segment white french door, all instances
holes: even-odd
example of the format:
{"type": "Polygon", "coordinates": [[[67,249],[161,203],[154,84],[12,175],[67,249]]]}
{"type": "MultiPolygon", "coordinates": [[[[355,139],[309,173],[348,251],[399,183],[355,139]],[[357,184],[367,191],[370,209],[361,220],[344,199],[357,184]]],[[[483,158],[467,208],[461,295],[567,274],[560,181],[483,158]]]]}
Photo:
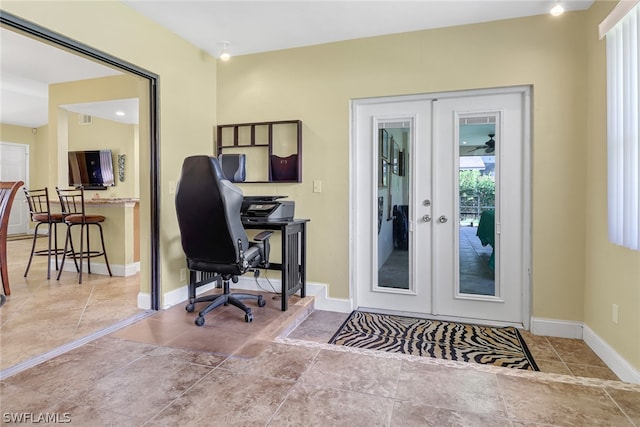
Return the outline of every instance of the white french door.
{"type": "Polygon", "coordinates": [[[419,168],[415,163],[418,158],[430,159],[429,143],[431,130],[431,103],[423,100],[391,100],[357,105],[355,111],[355,157],[360,159],[357,165],[359,178],[354,189],[356,213],[352,222],[352,230],[357,239],[358,250],[356,254],[360,268],[354,270],[358,306],[383,309],[388,308],[409,312],[423,312],[431,310],[431,292],[430,271],[431,249],[429,231],[422,239],[415,239],[413,226],[417,213],[415,207],[416,194],[427,194],[431,185],[428,169],[419,168]],[[399,287],[382,285],[378,276],[381,253],[390,239],[383,235],[393,227],[392,213],[393,193],[387,190],[394,185],[394,177],[400,176],[392,171],[393,163],[394,142],[389,141],[383,142],[379,140],[380,131],[393,127],[401,127],[407,136],[404,144],[406,176],[416,178],[406,180],[409,184],[407,201],[401,202],[396,196],[396,204],[406,204],[408,208],[408,248],[405,264],[409,275],[407,286],[399,287]]]}
{"type": "Polygon", "coordinates": [[[529,89],[521,87],[500,90],[359,100],[353,102],[352,145],[351,288],[356,307],[401,313],[479,321],[528,325],[529,216],[528,163],[529,89]],[[462,172],[469,163],[481,163],[478,182],[493,182],[494,188],[478,200],[476,215],[469,220],[461,187],[462,172]],[[472,148],[463,146],[469,129],[487,129],[493,143],[472,148]],[[406,224],[399,220],[401,206],[406,209],[406,224]],[[398,234],[401,227],[406,227],[406,239],[399,239],[398,234]],[[397,167],[398,151],[404,166],[400,172],[397,167]],[[490,239],[478,237],[481,230],[489,233],[490,239]],[[398,240],[406,240],[406,248],[399,248],[398,240]],[[468,126],[482,121],[484,127],[468,126]],[[482,218],[482,229],[478,224],[478,218],[482,218]]]}

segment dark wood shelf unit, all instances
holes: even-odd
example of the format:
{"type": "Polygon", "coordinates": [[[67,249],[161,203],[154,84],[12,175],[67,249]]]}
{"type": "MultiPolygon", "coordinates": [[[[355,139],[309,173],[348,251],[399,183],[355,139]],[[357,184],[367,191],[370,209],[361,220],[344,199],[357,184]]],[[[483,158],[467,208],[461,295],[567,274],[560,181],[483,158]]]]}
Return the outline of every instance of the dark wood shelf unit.
{"type": "Polygon", "coordinates": [[[267,154],[265,160],[268,180],[248,180],[244,183],[298,183],[302,182],[302,120],[284,120],[282,121],[256,122],[218,125],[216,130],[217,142],[217,155],[223,154],[225,149],[234,149],[234,152],[247,150],[247,154],[253,148],[267,148],[267,154]],[[295,145],[296,152],[284,157],[274,154],[274,127],[296,125],[294,146],[295,145]],[[255,132],[257,127],[267,127],[267,142],[257,141],[255,132]],[[249,143],[240,144],[240,131],[244,128],[249,128],[249,143]],[[233,129],[232,138],[225,139],[224,130],[229,128],[233,129]]]}

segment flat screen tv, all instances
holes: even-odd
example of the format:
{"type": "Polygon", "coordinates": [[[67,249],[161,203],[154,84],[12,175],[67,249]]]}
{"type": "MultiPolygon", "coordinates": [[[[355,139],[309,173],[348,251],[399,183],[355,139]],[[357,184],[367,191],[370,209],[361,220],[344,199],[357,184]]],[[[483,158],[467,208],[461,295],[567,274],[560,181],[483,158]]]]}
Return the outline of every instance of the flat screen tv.
{"type": "Polygon", "coordinates": [[[87,189],[105,189],[110,186],[114,186],[115,184],[112,156],[111,150],[86,150],[82,151],[72,151],[68,153],[69,167],[69,185],[74,187],[81,186],[87,189]]]}

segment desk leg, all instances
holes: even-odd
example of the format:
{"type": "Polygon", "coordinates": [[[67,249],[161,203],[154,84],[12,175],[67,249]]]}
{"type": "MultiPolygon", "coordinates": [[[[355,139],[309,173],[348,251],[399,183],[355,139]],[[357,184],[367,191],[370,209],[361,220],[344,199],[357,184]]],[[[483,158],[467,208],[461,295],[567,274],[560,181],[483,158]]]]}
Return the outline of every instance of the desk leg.
{"type": "Polygon", "coordinates": [[[300,289],[301,297],[306,297],[305,267],[306,257],[306,245],[305,224],[297,224],[289,226],[283,227],[282,232],[282,311],[286,311],[288,306],[288,298],[300,289]]]}
{"type": "Polygon", "coordinates": [[[300,271],[301,288],[300,290],[302,298],[306,297],[306,223],[301,224],[301,230],[300,237],[301,241],[300,258],[301,256],[300,263],[300,267],[296,266],[300,271]]]}
{"type": "Polygon", "coordinates": [[[288,235],[288,227],[281,227],[281,251],[282,249],[281,258],[281,311],[287,311],[288,305],[289,290],[288,277],[288,272],[290,268],[290,261],[288,257],[289,242],[288,235]]]}

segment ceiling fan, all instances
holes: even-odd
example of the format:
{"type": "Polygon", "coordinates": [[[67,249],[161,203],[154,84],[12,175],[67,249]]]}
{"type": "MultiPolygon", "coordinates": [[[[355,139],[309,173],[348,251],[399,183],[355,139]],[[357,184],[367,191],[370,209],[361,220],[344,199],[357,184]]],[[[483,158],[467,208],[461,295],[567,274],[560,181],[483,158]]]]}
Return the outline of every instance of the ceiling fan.
{"type": "Polygon", "coordinates": [[[490,133],[492,134],[488,134],[488,135],[490,139],[484,143],[484,146],[480,146],[471,151],[475,151],[480,150],[484,150],[484,153],[490,154],[495,152],[495,140],[493,139],[495,135],[494,133],[490,133]]]}

